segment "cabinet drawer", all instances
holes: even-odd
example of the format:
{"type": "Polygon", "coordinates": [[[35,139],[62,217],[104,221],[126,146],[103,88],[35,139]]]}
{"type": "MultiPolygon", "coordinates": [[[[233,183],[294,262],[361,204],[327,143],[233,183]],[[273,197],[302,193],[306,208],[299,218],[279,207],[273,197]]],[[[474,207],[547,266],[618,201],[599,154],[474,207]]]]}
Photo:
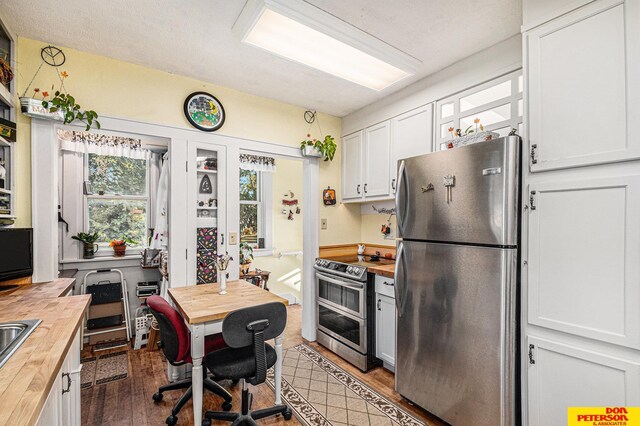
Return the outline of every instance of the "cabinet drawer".
{"type": "Polygon", "coordinates": [[[383,275],[375,275],[375,292],[390,297],[395,298],[394,279],[382,276],[383,275]]]}

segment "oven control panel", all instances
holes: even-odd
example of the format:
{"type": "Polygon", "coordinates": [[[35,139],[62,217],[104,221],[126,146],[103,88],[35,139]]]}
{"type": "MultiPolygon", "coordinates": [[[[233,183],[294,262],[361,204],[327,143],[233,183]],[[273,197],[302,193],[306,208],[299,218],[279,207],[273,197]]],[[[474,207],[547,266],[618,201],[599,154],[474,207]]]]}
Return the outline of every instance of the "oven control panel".
{"type": "Polygon", "coordinates": [[[366,267],[351,265],[345,263],[327,260],[318,258],[315,262],[315,269],[354,279],[360,281],[366,280],[366,267]]]}

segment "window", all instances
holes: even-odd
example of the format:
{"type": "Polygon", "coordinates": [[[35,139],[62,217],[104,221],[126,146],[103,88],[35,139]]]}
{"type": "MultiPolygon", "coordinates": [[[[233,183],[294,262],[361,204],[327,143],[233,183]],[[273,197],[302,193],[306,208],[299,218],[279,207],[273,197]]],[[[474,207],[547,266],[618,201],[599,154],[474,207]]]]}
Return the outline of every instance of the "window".
{"type": "Polygon", "coordinates": [[[258,246],[258,237],[262,238],[261,233],[263,223],[261,223],[262,214],[261,173],[254,171],[240,169],[240,242],[245,242],[256,247],[258,246]]]}
{"type": "Polygon", "coordinates": [[[106,243],[114,239],[128,237],[138,242],[142,245],[146,244],[147,234],[147,207],[148,203],[147,166],[147,161],[143,160],[94,154],[87,154],[85,161],[85,175],[91,186],[92,195],[85,195],[86,228],[91,232],[99,232],[99,243],[106,243]]]}
{"type": "Polygon", "coordinates": [[[446,144],[452,138],[448,128],[459,129],[464,133],[467,128],[475,126],[474,119],[478,118],[486,131],[491,131],[503,136],[508,135],[512,128],[517,128],[518,134],[522,134],[522,71],[515,72],[467,90],[437,102],[436,108],[437,116],[436,149],[446,149],[446,144]]]}

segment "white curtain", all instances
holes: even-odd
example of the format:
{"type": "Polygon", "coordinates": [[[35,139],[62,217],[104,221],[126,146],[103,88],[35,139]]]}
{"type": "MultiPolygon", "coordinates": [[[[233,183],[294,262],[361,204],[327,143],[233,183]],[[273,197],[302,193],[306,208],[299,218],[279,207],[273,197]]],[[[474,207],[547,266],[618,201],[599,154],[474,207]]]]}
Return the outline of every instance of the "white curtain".
{"type": "Polygon", "coordinates": [[[61,150],[87,154],[109,155],[111,156],[126,157],[134,159],[142,159],[149,160],[151,153],[148,149],[142,148],[142,143],[140,139],[130,138],[78,131],[64,130],[58,129],[58,137],[61,150]]]}
{"type": "Polygon", "coordinates": [[[276,170],[275,159],[271,157],[261,156],[249,154],[240,154],[240,168],[246,170],[261,172],[275,172],[276,170]]]}
{"type": "Polygon", "coordinates": [[[154,234],[151,241],[150,248],[157,249],[166,249],[168,245],[168,200],[169,178],[169,163],[170,161],[167,155],[163,162],[157,189],[156,201],[155,206],[154,234]]]}

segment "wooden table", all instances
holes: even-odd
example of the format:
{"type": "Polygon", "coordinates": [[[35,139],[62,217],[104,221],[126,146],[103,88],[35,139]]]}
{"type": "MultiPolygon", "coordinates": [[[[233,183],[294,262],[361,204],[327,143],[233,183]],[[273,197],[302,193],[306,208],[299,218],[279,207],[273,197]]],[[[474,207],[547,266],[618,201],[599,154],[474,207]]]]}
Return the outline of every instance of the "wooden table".
{"type": "MultiPolygon", "coordinates": [[[[222,332],[222,320],[230,313],[238,309],[255,306],[272,302],[280,302],[287,305],[288,301],[270,292],[255,286],[245,281],[227,281],[227,294],[219,295],[220,287],[218,283],[167,289],[168,293],[190,328],[191,334],[192,380],[193,394],[194,425],[200,426],[202,421],[203,385],[202,360],[205,355],[204,350],[204,344],[205,336],[222,332]]],[[[281,404],[282,336],[275,338],[275,348],[277,356],[275,367],[275,405],[281,404]]]]}

